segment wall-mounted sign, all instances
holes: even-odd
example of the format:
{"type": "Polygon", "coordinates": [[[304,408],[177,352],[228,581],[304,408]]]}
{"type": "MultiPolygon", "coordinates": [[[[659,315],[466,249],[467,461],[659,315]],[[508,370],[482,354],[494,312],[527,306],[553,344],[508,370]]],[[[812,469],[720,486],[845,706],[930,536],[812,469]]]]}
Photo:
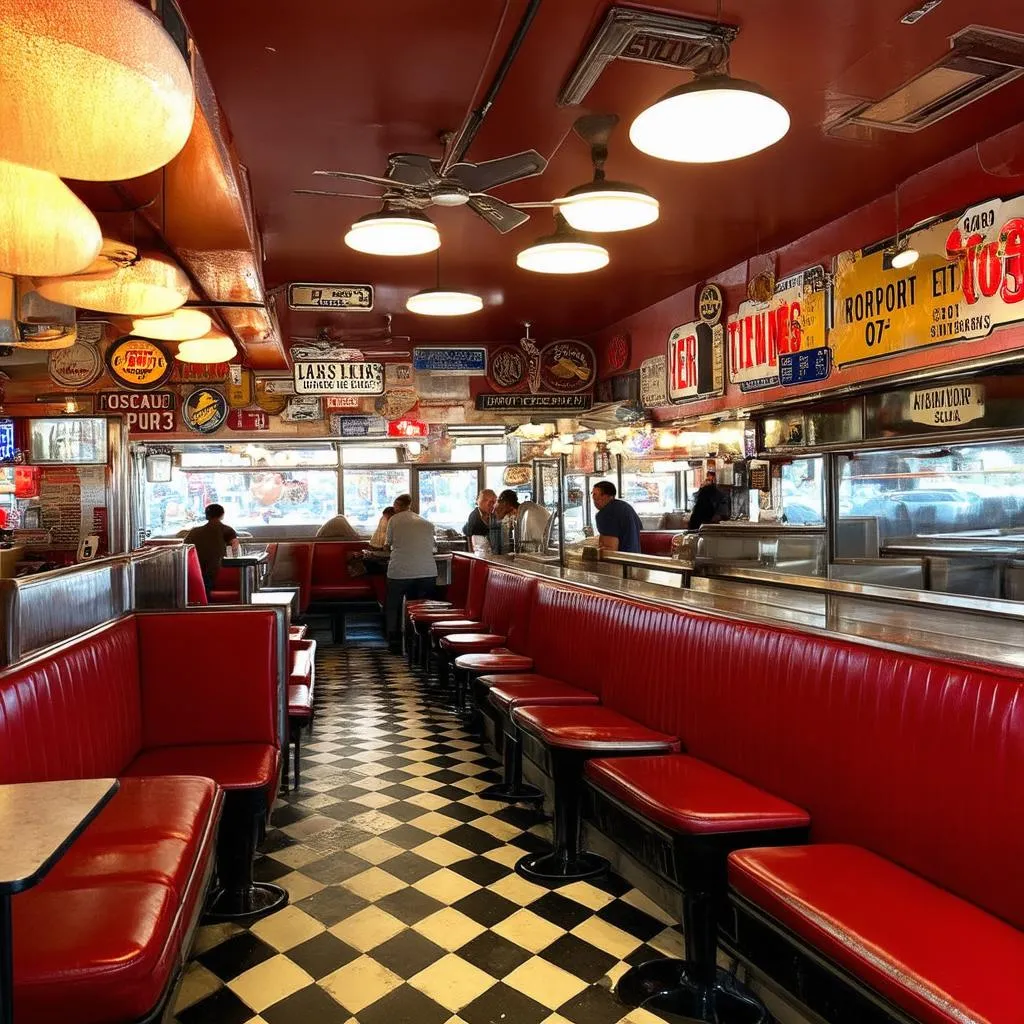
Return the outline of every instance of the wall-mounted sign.
{"type": "Polygon", "coordinates": [[[609,473],[611,466],[610,454],[607,449],[602,447],[595,451],[593,457],[593,473],[602,475],[609,473]]]}
{"type": "Polygon", "coordinates": [[[910,232],[907,243],[921,254],[915,265],[902,269],[883,270],[884,252],[877,248],[839,256],[835,283],[835,322],[830,339],[836,363],[844,365],[938,344],[987,337],[996,327],[1024,319],[1024,196],[1006,200],[996,199],[910,232]]]}
{"type": "Polygon", "coordinates": [[[0,462],[11,462],[15,460],[17,453],[15,441],[15,434],[14,421],[12,418],[4,417],[0,419],[0,462]]]}
{"type": "Polygon", "coordinates": [[[323,407],[319,398],[306,396],[295,396],[289,398],[285,407],[281,414],[282,422],[314,422],[321,421],[324,417],[323,407]]]}
{"type": "MultiPolygon", "coordinates": [[[[568,394],[582,391],[592,386],[596,375],[596,363],[593,351],[589,345],[572,340],[549,343],[540,351],[540,387],[549,393],[568,394]]],[[[531,391],[539,392],[540,388],[534,388],[531,383],[531,391]]]]}
{"type": "Polygon", "coordinates": [[[404,417],[387,423],[387,433],[388,437],[420,439],[428,437],[428,425],[424,422],[404,417]]]}
{"type": "Polygon", "coordinates": [[[224,381],[229,371],[229,364],[223,362],[215,363],[196,363],[174,360],[170,379],[172,383],[194,384],[201,383],[219,383],[224,381]]]}
{"type": "Polygon", "coordinates": [[[721,393],[724,385],[724,332],[720,324],[712,325],[701,321],[681,325],[671,330],[668,341],[667,365],[668,373],[668,398],[674,403],[721,393]]]}
{"type": "Polygon", "coordinates": [[[667,387],[667,363],[666,356],[655,356],[642,361],[640,368],[640,402],[646,409],[666,404],[668,400],[667,387]]]}
{"type": "Polygon", "coordinates": [[[387,391],[384,395],[377,397],[374,401],[374,409],[380,415],[388,419],[396,419],[408,413],[418,405],[418,394],[413,388],[395,388],[387,391]]]}
{"type": "Polygon", "coordinates": [[[421,404],[426,403],[446,405],[467,402],[470,396],[470,380],[467,376],[435,374],[414,374],[414,387],[421,404]]]}
{"type": "Polygon", "coordinates": [[[378,362],[354,362],[302,361],[293,364],[295,390],[299,394],[344,394],[377,395],[384,393],[384,365],[378,362]]]}
{"type": "Polygon", "coordinates": [[[386,387],[411,387],[413,382],[413,364],[406,362],[396,363],[390,362],[385,364],[385,383],[386,387]]]}
{"type": "Polygon", "coordinates": [[[481,393],[476,396],[475,408],[479,411],[501,412],[564,411],[569,412],[590,410],[592,403],[592,396],[588,394],[539,394],[519,393],[513,394],[481,393]]]}
{"type": "Polygon", "coordinates": [[[228,428],[236,431],[257,432],[267,431],[270,427],[270,420],[269,415],[261,410],[232,409],[229,413],[226,421],[228,428]]]}
{"type": "Polygon", "coordinates": [[[470,375],[484,375],[487,371],[487,350],[482,347],[418,347],[413,349],[413,366],[416,372],[447,373],[470,375]]]}
{"type": "Polygon", "coordinates": [[[779,355],[779,381],[782,386],[788,386],[823,381],[829,377],[831,370],[831,348],[821,347],[779,355]]]}
{"type": "Polygon", "coordinates": [[[125,425],[129,433],[165,433],[174,432],[176,425],[175,421],[176,395],[169,390],[143,393],[102,392],[96,395],[96,412],[118,414],[123,416],[125,425]]]}
{"type": "Polygon", "coordinates": [[[210,388],[199,388],[189,394],[183,403],[181,414],[184,425],[189,429],[198,433],[209,434],[220,428],[225,422],[229,411],[226,400],[220,392],[210,388]]]}
{"type": "Polygon", "coordinates": [[[296,284],[289,284],[288,295],[289,308],[293,310],[303,310],[336,309],[348,311],[369,311],[373,309],[374,299],[374,291],[372,285],[348,284],[296,284]]]}
{"type": "Polygon", "coordinates": [[[343,437],[386,437],[387,423],[382,417],[374,416],[354,416],[332,415],[330,419],[331,434],[343,437]]]}
{"type": "Polygon", "coordinates": [[[152,391],[158,389],[170,377],[173,362],[166,348],[158,342],[134,337],[125,337],[111,345],[107,350],[105,358],[109,374],[119,386],[132,391],[152,391]]]}
{"type": "Polygon", "coordinates": [[[283,396],[291,396],[296,394],[294,380],[289,377],[268,377],[256,377],[256,387],[257,393],[261,392],[268,395],[283,396]]]}
{"type": "Polygon", "coordinates": [[[327,342],[318,342],[310,344],[294,345],[289,351],[289,355],[292,361],[361,361],[363,356],[360,350],[339,345],[333,345],[327,342]]]}
{"type": "Polygon", "coordinates": [[[228,368],[228,375],[224,385],[224,394],[229,407],[233,409],[244,409],[253,403],[254,399],[253,376],[252,371],[238,364],[230,364],[228,368]]]}
{"type": "Polygon", "coordinates": [[[490,384],[499,390],[509,390],[517,388],[525,382],[527,370],[526,358],[520,349],[510,345],[501,347],[494,353],[490,363],[488,376],[490,384]]]}
{"type": "Polygon", "coordinates": [[[702,288],[698,297],[697,312],[702,322],[712,325],[720,323],[724,307],[723,294],[718,285],[709,283],[702,288]]]}
{"type": "Polygon", "coordinates": [[[953,384],[942,387],[927,388],[910,392],[908,399],[909,419],[915,423],[936,427],[958,427],[985,416],[985,391],[983,385],[953,384]]]}
{"type": "Polygon", "coordinates": [[[358,410],[361,406],[361,400],[358,396],[350,395],[343,395],[339,396],[325,396],[322,400],[325,413],[332,413],[353,410],[358,410]]]}
{"type": "Polygon", "coordinates": [[[103,373],[103,361],[97,346],[80,342],[69,347],[51,351],[48,357],[48,371],[52,380],[63,387],[74,388],[82,388],[94,383],[103,373]]]}
{"type": "Polygon", "coordinates": [[[778,386],[780,382],[779,369],[779,356],[826,346],[826,325],[827,295],[823,268],[819,266],[776,282],[775,294],[765,302],[747,300],[740,304],[738,311],[727,319],[729,355],[729,380],[745,392],[778,386]]]}
{"type": "Polygon", "coordinates": [[[619,331],[611,338],[604,347],[602,355],[601,376],[606,377],[619,373],[629,365],[631,351],[631,334],[627,331],[619,331]]]}

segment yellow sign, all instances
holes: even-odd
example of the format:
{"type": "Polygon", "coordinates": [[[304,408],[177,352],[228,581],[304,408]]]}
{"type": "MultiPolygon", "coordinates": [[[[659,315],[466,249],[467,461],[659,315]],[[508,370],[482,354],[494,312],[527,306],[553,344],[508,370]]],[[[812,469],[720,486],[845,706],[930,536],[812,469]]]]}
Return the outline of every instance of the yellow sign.
{"type": "Polygon", "coordinates": [[[224,385],[224,395],[229,407],[233,409],[241,409],[250,406],[254,400],[252,371],[237,364],[229,364],[228,369],[228,376],[224,385]]]}
{"type": "Polygon", "coordinates": [[[126,337],[108,347],[105,358],[110,376],[121,386],[132,391],[150,391],[159,388],[169,377],[172,369],[171,361],[166,350],[157,342],[140,338],[126,337]]]}
{"type": "Polygon", "coordinates": [[[916,263],[904,269],[884,269],[885,252],[845,254],[838,259],[834,290],[834,325],[829,337],[836,364],[844,365],[901,353],[932,345],[987,337],[996,326],[1024,320],[1024,197],[1004,201],[996,199],[972,208],[955,217],[935,222],[909,234],[908,245],[920,254],[916,263]]]}

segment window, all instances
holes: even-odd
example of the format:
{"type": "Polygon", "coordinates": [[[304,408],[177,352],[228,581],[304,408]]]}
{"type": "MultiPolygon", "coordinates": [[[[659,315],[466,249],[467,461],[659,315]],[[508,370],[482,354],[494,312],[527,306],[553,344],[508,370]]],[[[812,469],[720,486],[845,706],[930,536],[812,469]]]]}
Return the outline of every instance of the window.
{"type": "Polygon", "coordinates": [[[823,476],[823,459],[819,458],[800,459],[782,466],[782,500],[781,519],[792,525],[824,525],[823,476]]]}
{"type": "Polygon", "coordinates": [[[342,462],[344,466],[363,465],[389,465],[398,463],[398,453],[395,446],[347,446],[342,446],[342,462]]]}
{"type": "Polygon", "coordinates": [[[633,506],[640,516],[650,516],[672,511],[678,507],[677,483],[678,479],[676,473],[623,473],[621,498],[633,506]]]}
{"type": "Polygon", "coordinates": [[[344,513],[350,524],[361,533],[372,534],[384,508],[391,505],[398,495],[410,492],[410,471],[406,468],[377,468],[346,469],[344,473],[343,499],[344,513]]]}
{"type": "Polygon", "coordinates": [[[451,457],[452,463],[480,463],[483,458],[482,445],[471,445],[460,444],[453,447],[451,457]]]}
{"type": "Polygon", "coordinates": [[[476,504],[479,486],[477,469],[422,468],[418,470],[419,514],[433,523],[437,527],[461,531],[467,520],[470,512],[476,504]]]}
{"type": "Polygon", "coordinates": [[[180,462],[183,469],[202,468],[257,467],[261,466],[282,468],[333,467],[337,465],[337,453],[333,445],[328,444],[315,447],[296,449],[247,444],[243,445],[204,445],[187,447],[181,452],[180,462]]]}

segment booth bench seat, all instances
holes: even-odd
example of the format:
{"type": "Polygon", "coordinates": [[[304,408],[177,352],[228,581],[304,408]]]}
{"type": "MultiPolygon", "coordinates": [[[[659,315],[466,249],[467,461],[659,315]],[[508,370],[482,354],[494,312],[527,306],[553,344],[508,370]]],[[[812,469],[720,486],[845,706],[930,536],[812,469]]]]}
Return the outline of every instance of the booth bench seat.
{"type": "Polygon", "coordinates": [[[282,778],[284,789],[289,785],[289,747],[293,764],[294,787],[298,789],[300,782],[301,729],[311,725],[313,718],[316,641],[311,639],[298,638],[289,641],[291,663],[288,690],[288,702],[287,707],[289,728],[288,743],[285,748],[285,752],[282,778]]]}

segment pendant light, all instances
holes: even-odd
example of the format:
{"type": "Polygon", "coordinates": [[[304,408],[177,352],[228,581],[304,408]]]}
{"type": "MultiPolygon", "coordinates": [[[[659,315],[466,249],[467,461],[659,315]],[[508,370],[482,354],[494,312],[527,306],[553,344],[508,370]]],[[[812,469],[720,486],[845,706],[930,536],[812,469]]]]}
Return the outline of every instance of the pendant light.
{"type": "Polygon", "coordinates": [[[787,110],[758,84],[731,77],[728,72],[729,54],[727,43],[713,45],[708,65],[697,72],[694,80],[672,90],[636,117],[630,128],[630,139],[639,150],[660,159],[686,163],[713,163],[737,159],[760,151],[779,141],[789,131],[790,119],[787,110]]]}
{"type": "Polygon", "coordinates": [[[604,165],[608,156],[608,138],[620,119],[614,114],[585,115],[576,121],[574,128],[577,135],[590,146],[594,175],[591,182],[575,187],[563,197],[554,201],[555,206],[571,227],[579,231],[600,233],[630,230],[645,226],[657,220],[660,212],[658,200],[641,187],[627,183],[606,180],[604,165]]]}
{"type": "Polygon", "coordinates": [[[541,237],[531,246],[518,253],[516,261],[520,268],[534,272],[552,274],[573,274],[593,272],[606,266],[609,261],[609,254],[605,248],[588,240],[585,236],[569,227],[562,215],[558,213],[555,218],[556,228],[553,234],[541,237]]]}
{"type": "Polygon", "coordinates": [[[419,255],[434,251],[440,247],[440,238],[436,227],[430,219],[420,212],[413,210],[384,209],[378,212],[363,216],[356,221],[345,236],[345,243],[354,250],[372,255],[395,256],[406,256],[419,255]]]}
{"type": "Polygon", "coordinates": [[[182,362],[210,364],[224,363],[237,356],[237,350],[232,340],[226,334],[214,328],[201,338],[181,342],[174,358],[182,362]]]}
{"type": "Polygon", "coordinates": [[[901,238],[900,225],[899,185],[895,191],[896,233],[894,244],[883,252],[883,269],[905,269],[914,265],[919,260],[919,252],[909,244],[909,235],[905,234],[901,238]]]}
{"type": "Polygon", "coordinates": [[[436,316],[455,316],[468,315],[479,311],[483,306],[483,298],[473,293],[442,289],[440,283],[440,254],[438,250],[436,258],[436,267],[435,288],[419,291],[406,300],[406,309],[419,315],[436,316]]]}
{"type": "Polygon", "coordinates": [[[151,11],[133,0],[78,0],[67,2],[13,0],[0,6],[0,157],[79,180],[122,180],[138,177],[161,167],[181,151],[189,136],[194,118],[195,98],[189,69],[177,46],[151,11]]]}
{"type": "Polygon", "coordinates": [[[56,175],[22,165],[0,160],[0,272],[16,276],[46,276],[76,273],[91,263],[100,251],[102,236],[96,217],[56,175]]]}
{"type": "Polygon", "coordinates": [[[171,313],[160,316],[140,317],[133,318],[131,333],[136,336],[154,340],[173,341],[186,341],[201,338],[211,330],[212,324],[211,317],[201,310],[180,308],[171,313]]]}
{"type": "MultiPolygon", "coordinates": [[[[174,311],[187,300],[190,290],[188,278],[178,266],[162,255],[150,254],[126,258],[122,255],[111,259],[101,256],[89,269],[94,272],[61,277],[48,277],[37,281],[37,290],[45,299],[87,309],[132,316],[162,315],[174,311]]],[[[124,252],[132,252],[129,246],[124,252]]]]}

